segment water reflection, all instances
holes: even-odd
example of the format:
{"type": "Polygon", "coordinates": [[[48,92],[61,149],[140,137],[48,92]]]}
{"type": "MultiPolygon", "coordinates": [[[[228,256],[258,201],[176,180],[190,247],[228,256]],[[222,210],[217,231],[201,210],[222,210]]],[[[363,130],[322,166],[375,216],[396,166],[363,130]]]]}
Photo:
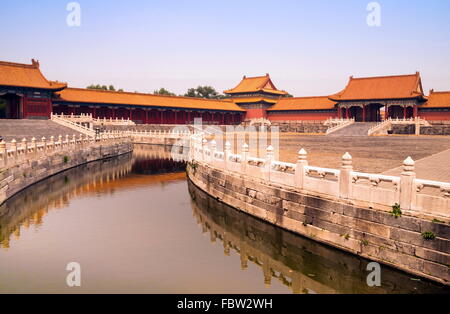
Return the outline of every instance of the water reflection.
{"type": "Polygon", "coordinates": [[[373,288],[367,287],[366,280],[368,273],[365,268],[370,261],[354,256],[296,235],[273,226],[255,218],[233,209],[209,196],[189,182],[189,190],[192,200],[193,215],[201,227],[203,233],[210,233],[210,242],[222,241],[225,256],[229,256],[232,250],[239,254],[241,263],[241,270],[247,270],[249,262],[261,268],[261,283],[270,286],[275,280],[288,287],[294,293],[424,293],[450,293],[449,288],[426,281],[418,281],[405,273],[399,272],[388,267],[382,267],[382,286],[373,288]]]}
{"type": "Polygon", "coordinates": [[[365,281],[367,261],[300,237],[243,214],[216,201],[186,182],[183,161],[171,159],[170,149],[159,146],[136,145],[134,153],[101,162],[91,163],[65,172],[43,181],[16,195],[0,207],[0,292],[83,293],[283,293],[350,293],[449,292],[440,286],[428,282],[411,280],[408,275],[388,268],[382,268],[382,288],[373,289],[366,286],[365,281]],[[71,261],[81,262],[83,272],[82,288],[76,290],[66,287],[65,265],[71,261]],[[217,244],[212,246],[205,236],[217,244]],[[197,222],[201,227],[203,233],[199,232],[197,222]]]}
{"type": "Polygon", "coordinates": [[[170,149],[160,146],[136,145],[134,153],[102,161],[86,164],[49,178],[36,184],[16,195],[0,206],[0,248],[6,249],[10,247],[10,240],[13,235],[17,240],[21,233],[21,228],[29,229],[31,227],[38,229],[43,223],[44,216],[51,210],[57,210],[69,206],[71,199],[77,199],[94,195],[112,195],[121,190],[132,189],[141,186],[150,186],[154,184],[167,183],[185,178],[185,162],[178,160],[172,160],[170,153],[170,149]]]}
{"type": "Polygon", "coordinates": [[[138,174],[152,175],[164,173],[183,172],[185,169],[185,163],[181,158],[172,158],[173,155],[170,147],[162,146],[154,146],[150,147],[148,145],[137,144],[134,147],[132,172],[138,174]]]}

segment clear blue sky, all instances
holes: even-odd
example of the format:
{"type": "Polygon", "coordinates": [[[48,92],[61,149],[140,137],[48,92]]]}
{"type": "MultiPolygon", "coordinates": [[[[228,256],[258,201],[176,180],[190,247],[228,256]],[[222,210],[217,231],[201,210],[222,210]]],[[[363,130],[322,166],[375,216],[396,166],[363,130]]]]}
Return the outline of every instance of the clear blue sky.
{"type": "Polygon", "coordinates": [[[150,92],[162,86],[177,93],[183,93],[190,87],[207,84],[221,91],[235,86],[243,76],[270,74],[277,87],[297,96],[322,95],[336,92],[344,88],[350,75],[359,76],[402,74],[421,72],[425,89],[450,90],[450,1],[444,0],[417,1],[413,0],[378,1],[381,6],[381,27],[369,27],[366,22],[368,1],[358,0],[295,1],[233,0],[147,1],[81,0],[81,27],[68,27],[66,23],[68,1],[56,0],[16,0],[1,2],[0,34],[1,38],[0,60],[29,63],[31,58],[39,58],[44,75],[53,80],[67,81],[71,86],[84,87],[92,83],[112,84],[130,91],[150,92]]]}

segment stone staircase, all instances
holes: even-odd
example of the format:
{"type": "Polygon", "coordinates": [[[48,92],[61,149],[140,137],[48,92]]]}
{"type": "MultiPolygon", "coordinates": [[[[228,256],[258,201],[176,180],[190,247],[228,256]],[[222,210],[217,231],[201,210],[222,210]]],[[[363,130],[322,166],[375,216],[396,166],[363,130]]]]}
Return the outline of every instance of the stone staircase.
{"type": "Polygon", "coordinates": [[[12,139],[16,139],[19,143],[23,138],[30,140],[34,137],[39,141],[44,135],[48,140],[51,136],[55,136],[55,141],[59,135],[65,136],[68,135],[72,136],[74,133],[77,137],[81,134],[67,127],[62,126],[52,121],[48,120],[38,120],[24,119],[18,120],[0,119],[0,134],[6,142],[10,142],[12,139]]]}
{"type": "Polygon", "coordinates": [[[329,136],[368,136],[368,132],[371,128],[377,124],[376,122],[356,122],[342,129],[328,135],[329,136]]]}

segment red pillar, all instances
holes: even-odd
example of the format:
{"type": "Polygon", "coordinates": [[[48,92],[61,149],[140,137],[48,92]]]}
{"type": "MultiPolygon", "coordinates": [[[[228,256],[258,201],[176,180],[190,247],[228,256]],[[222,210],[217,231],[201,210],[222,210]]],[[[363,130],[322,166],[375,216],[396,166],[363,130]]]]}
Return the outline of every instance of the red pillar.
{"type": "Polygon", "coordinates": [[[413,117],[416,118],[418,117],[418,109],[417,105],[414,105],[413,108],[413,117]]]}
{"type": "Polygon", "coordinates": [[[20,106],[19,110],[19,117],[22,118],[26,118],[27,116],[27,105],[26,96],[21,96],[19,102],[20,106]],[[21,115],[23,116],[20,117],[20,115],[21,115]],[[20,112],[21,111],[23,112],[20,112]]]}
{"type": "Polygon", "coordinates": [[[206,113],[205,112],[201,112],[201,117],[204,124],[206,124],[206,120],[207,122],[206,117],[206,113]]]}
{"type": "Polygon", "coordinates": [[[349,119],[349,107],[346,107],[346,118],[349,119]]]}
{"type": "Polygon", "coordinates": [[[338,108],[338,116],[337,114],[339,120],[341,117],[341,107],[338,106],[337,110],[338,108]]]}
{"type": "Polygon", "coordinates": [[[366,107],[367,106],[363,105],[363,118],[362,116],[363,122],[366,122],[366,107]]]}
{"type": "Polygon", "coordinates": [[[52,111],[53,113],[53,107],[52,100],[49,98],[47,102],[48,103],[47,118],[50,118],[51,116],[52,111]]]}
{"type": "Polygon", "coordinates": [[[174,124],[178,124],[178,111],[174,111],[174,124]]]}
{"type": "Polygon", "coordinates": [[[403,114],[405,120],[407,116],[407,108],[405,105],[403,108],[403,114]]]}

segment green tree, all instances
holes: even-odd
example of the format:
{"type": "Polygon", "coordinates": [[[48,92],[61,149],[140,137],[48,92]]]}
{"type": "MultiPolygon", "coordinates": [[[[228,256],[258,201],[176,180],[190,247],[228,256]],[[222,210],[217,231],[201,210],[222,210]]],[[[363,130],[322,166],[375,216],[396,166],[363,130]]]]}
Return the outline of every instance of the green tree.
{"type": "MultiPolygon", "coordinates": [[[[109,87],[106,85],[94,84],[92,84],[86,87],[87,89],[102,90],[116,91],[114,85],[109,85],[109,87]]],[[[123,92],[123,89],[120,89],[117,91],[122,92],[123,92]]]]}
{"type": "Polygon", "coordinates": [[[160,88],[159,90],[156,90],[152,93],[155,95],[162,95],[175,96],[175,94],[171,92],[164,88],[160,88]]]}
{"type": "Polygon", "coordinates": [[[225,96],[217,92],[213,87],[209,86],[199,86],[196,88],[189,88],[185,95],[183,96],[189,97],[193,97],[211,99],[221,99],[225,97],[225,96]]]}

